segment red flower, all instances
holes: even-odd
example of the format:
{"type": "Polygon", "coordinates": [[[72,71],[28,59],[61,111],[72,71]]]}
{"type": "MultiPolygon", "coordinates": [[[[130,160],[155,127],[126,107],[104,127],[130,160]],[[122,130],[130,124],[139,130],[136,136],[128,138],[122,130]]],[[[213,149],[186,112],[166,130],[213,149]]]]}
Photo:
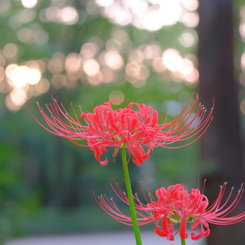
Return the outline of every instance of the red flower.
{"type": "Polygon", "coordinates": [[[87,140],[87,145],[90,149],[94,151],[95,157],[102,165],[106,165],[109,160],[100,160],[101,156],[107,151],[107,147],[127,147],[133,157],[133,161],[136,165],[140,165],[149,157],[150,153],[154,148],[159,146],[167,148],[179,148],[168,146],[171,144],[180,141],[191,139],[192,141],[178,147],[183,147],[190,144],[199,138],[207,130],[212,118],[212,108],[206,116],[206,110],[198,101],[198,97],[193,101],[190,99],[180,114],[172,122],[158,123],[158,112],[151,107],[144,104],[130,103],[124,108],[113,110],[111,103],[113,100],[107,102],[99,106],[95,107],[92,113],[81,113],[80,117],[84,120],[81,122],[77,116],[71,117],[63,106],[58,104],[54,98],[51,103],[45,106],[50,116],[45,113],[42,107],[38,104],[39,109],[49,128],[47,128],[39,122],[38,123],[48,131],[56,135],[67,138],[77,144],[84,146],[86,145],[77,143],[76,141],[87,140]]]}
{"type": "MultiPolygon", "coordinates": [[[[147,204],[141,202],[137,195],[134,195],[135,205],[136,211],[138,215],[138,219],[139,225],[145,225],[152,222],[155,222],[155,231],[157,235],[165,237],[169,240],[174,240],[174,236],[178,231],[181,238],[185,239],[188,237],[187,230],[187,224],[190,223],[190,228],[194,231],[190,235],[193,240],[197,240],[210,234],[209,224],[226,225],[237,223],[245,219],[245,211],[240,214],[233,216],[227,216],[232,212],[239,202],[243,194],[243,185],[239,190],[233,201],[230,203],[233,190],[232,188],[226,200],[223,201],[226,188],[226,182],[220,189],[218,196],[212,205],[209,206],[208,198],[197,189],[192,189],[190,193],[180,184],[173,185],[166,188],[162,187],[155,191],[156,197],[155,199],[150,192],[148,199],[144,193],[147,204]]],[[[100,207],[114,219],[126,225],[132,225],[132,219],[120,211],[113,200],[104,196],[95,197],[100,207]]],[[[120,188],[116,182],[113,189],[117,195],[124,203],[128,204],[128,200],[126,195],[120,188]]]]}

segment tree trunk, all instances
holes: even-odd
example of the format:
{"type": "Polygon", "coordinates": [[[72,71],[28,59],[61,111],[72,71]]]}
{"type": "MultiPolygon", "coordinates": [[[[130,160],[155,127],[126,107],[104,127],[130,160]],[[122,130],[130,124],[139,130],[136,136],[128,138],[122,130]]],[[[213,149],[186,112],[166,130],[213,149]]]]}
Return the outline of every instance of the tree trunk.
{"type": "MultiPolygon", "coordinates": [[[[233,23],[232,0],[200,0],[199,12],[200,18],[200,23],[198,28],[199,40],[198,56],[199,60],[199,71],[200,75],[199,94],[201,103],[210,108],[213,98],[215,98],[214,118],[210,127],[201,140],[201,155],[204,172],[203,177],[207,179],[206,192],[207,196],[214,200],[219,190],[219,186],[224,182],[228,182],[228,186],[238,189],[245,178],[243,153],[243,149],[240,128],[240,123],[238,105],[238,86],[234,76],[233,51],[233,23]]],[[[245,222],[231,226],[211,226],[211,234],[208,239],[208,245],[240,245],[245,244],[245,222]]],[[[245,200],[241,200],[240,204],[237,208],[245,211],[245,200]]]]}

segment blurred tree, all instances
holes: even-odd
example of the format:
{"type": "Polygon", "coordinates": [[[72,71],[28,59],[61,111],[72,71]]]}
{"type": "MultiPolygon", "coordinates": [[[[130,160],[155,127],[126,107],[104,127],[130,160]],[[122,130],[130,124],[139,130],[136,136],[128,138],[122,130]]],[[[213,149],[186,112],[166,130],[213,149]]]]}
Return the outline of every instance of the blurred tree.
{"type": "MultiPolygon", "coordinates": [[[[234,75],[234,57],[233,44],[234,40],[233,9],[232,0],[200,0],[199,12],[200,16],[200,22],[198,30],[199,34],[199,44],[198,53],[200,78],[199,93],[202,103],[210,106],[214,97],[215,103],[214,119],[212,124],[208,131],[201,140],[201,154],[204,171],[204,177],[207,178],[207,187],[208,195],[214,198],[215,194],[214,188],[218,188],[224,181],[238,189],[245,177],[244,167],[243,148],[240,126],[240,122],[238,106],[238,85],[234,75]]],[[[240,245],[244,244],[245,238],[244,230],[245,226],[243,222],[232,227],[226,226],[213,226],[211,230],[211,234],[208,238],[208,245],[224,245],[229,244],[240,245]]],[[[244,209],[245,204],[245,200],[242,200],[239,208],[244,209]]]]}

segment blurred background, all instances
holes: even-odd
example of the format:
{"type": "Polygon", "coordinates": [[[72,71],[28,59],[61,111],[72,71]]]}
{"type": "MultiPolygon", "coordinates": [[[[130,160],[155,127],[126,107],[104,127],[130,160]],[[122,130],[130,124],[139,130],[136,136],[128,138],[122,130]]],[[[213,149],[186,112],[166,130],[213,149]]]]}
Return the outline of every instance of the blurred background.
{"type": "MultiPolygon", "coordinates": [[[[137,191],[139,181],[146,175],[152,188],[171,184],[182,183],[187,187],[195,189],[198,185],[198,174],[208,179],[207,194],[218,193],[219,185],[226,181],[237,187],[244,179],[244,169],[243,148],[245,109],[245,8],[244,1],[214,0],[89,0],[0,0],[0,177],[0,236],[1,242],[11,237],[44,234],[73,233],[109,229],[127,229],[102,212],[93,199],[92,193],[113,195],[109,182],[113,172],[120,183],[122,176],[120,157],[115,164],[112,160],[107,167],[100,166],[89,149],[77,146],[65,139],[49,134],[34,121],[26,107],[26,100],[37,118],[41,120],[35,101],[43,105],[50,102],[52,96],[60,102],[72,113],[73,109],[79,112],[81,106],[84,111],[90,111],[96,106],[111,99],[121,99],[124,106],[131,101],[148,104],[163,114],[166,109],[170,118],[180,111],[193,92],[199,92],[201,102],[210,109],[214,97],[216,101],[213,123],[205,136],[197,142],[185,148],[173,150],[155,149],[148,160],[140,167],[130,165],[134,186],[137,191]]],[[[215,238],[210,237],[209,244],[218,244],[215,238]]],[[[232,244],[227,237],[221,244],[232,244]]],[[[107,155],[111,160],[112,148],[107,155]]],[[[227,232],[234,238],[234,233],[227,232]]],[[[243,223],[241,230],[245,228],[243,223]]]]}

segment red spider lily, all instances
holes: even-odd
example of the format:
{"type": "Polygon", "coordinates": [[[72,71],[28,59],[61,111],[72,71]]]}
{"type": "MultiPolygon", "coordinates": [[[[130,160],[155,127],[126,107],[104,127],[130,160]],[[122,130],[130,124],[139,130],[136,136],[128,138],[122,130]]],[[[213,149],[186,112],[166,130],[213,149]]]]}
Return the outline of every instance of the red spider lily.
{"type": "MultiPolygon", "coordinates": [[[[156,199],[149,191],[149,198],[143,193],[146,200],[146,204],[142,203],[137,195],[134,195],[135,208],[139,218],[138,221],[140,226],[155,222],[155,231],[157,235],[165,237],[169,240],[174,240],[174,235],[178,233],[182,239],[188,239],[187,228],[187,224],[190,223],[190,228],[194,231],[190,235],[192,240],[197,240],[210,234],[209,224],[222,225],[228,225],[237,223],[245,219],[245,211],[235,216],[228,216],[235,208],[239,202],[243,194],[243,184],[240,188],[233,201],[231,201],[233,191],[233,187],[224,201],[224,196],[226,188],[226,182],[220,189],[218,196],[212,205],[209,206],[208,197],[201,193],[199,189],[192,189],[190,193],[180,184],[172,185],[167,188],[161,187],[155,191],[156,199]]],[[[132,225],[132,218],[122,213],[116,205],[113,199],[109,199],[105,196],[94,197],[101,208],[117,221],[127,225],[132,225]]],[[[114,183],[113,189],[117,195],[124,203],[128,204],[128,199],[125,193],[120,188],[117,183],[114,183]]]]}
{"type": "Polygon", "coordinates": [[[149,156],[151,151],[156,147],[174,148],[183,147],[192,143],[198,139],[207,129],[212,119],[212,108],[206,116],[206,109],[200,104],[197,95],[194,101],[190,98],[182,111],[172,122],[158,123],[158,112],[151,107],[144,104],[130,103],[124,108],[113,110],[111,103],[115,100],[111,100],[99,106],[95,107],[92,113],[81,113],[80,117],[84,120],[82,123],[76,115],[71,117],[63,105],[59,105],[55,99],[52,99],[52,103],[45,106],[50,115],[46,114],[41,106],[38,103],[38,107],[49,128],[44,126],[34,117],[43,128],[56,135],[67,138],[77,144],[83,146],[87,146],[94,151],[95,157],[102,165],[107,165],[108,159],[101,160],[101,155],[107,151],[107,147],[127,147],[133,157],[132,161],[137,165],[141,165],[149,156]],[[185,144],[177,147],[172,147],[168,145],[177,142],[187,140],[191,138],[191,142],[185,144]],[[82,140],[87,140],[87,145],[77,143],[82,140]],[[138,110],[133,110],[134,106],[138,110]]]}

